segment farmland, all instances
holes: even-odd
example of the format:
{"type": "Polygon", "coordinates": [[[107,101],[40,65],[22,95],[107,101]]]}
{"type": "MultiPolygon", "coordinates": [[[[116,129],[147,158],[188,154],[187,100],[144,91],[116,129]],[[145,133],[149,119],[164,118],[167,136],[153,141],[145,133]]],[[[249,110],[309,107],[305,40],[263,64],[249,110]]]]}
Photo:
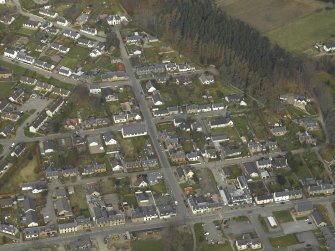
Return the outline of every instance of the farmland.
{"type": "Polygon", "coordinates": [[[226,12],[230,15],[247,23],[258,30],[265,35],[272,41],[290,51],[301,52],[311,48],[317,42],[329,41],[332,36],[331,30],[335,22],[334,18],[335,10],[326,8],[330,6],[320,1],[310,0],[305,1],[297,0],[217,0],[218,5],[223,7],[226,12]]]}

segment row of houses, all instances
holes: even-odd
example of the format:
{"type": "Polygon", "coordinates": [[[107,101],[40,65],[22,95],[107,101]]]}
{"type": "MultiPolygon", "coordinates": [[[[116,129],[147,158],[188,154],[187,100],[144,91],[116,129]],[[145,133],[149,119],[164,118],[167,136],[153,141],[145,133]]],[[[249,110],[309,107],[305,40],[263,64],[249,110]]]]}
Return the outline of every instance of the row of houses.
{"type": "Polygon", "coordinates": [[[46,110],[43,110],[31,124],[29,127],[29,131],[32,133],[36,133],[42,128],[49,118],[53,117],[60,109],[65,103],[65,100],[61,98],[57,98],[46,110]]]}
{"type": "MultiPolygon", "coordinates": [[[[186,63],[187,64],[176,64],[172,62],[168,62],[166,63],[159,63],[144,65],[146,66],[137,67],[136,71],[136,75],[139,77],[143,77],[148,75],[161,74],[167,72],[179,72],[181,73],[192,72],[196,70],[195,65],[186,63]]],[[[201,80],[203,80],[202,84],[207,84],[214,83],[214,78],[210,77],[209,73],[208,75],[206,75],[202,76],[201,80]]],[[[134,37],[130,37],[133,39],[137,38],[137,36],[132,36],[134,37]]]]}

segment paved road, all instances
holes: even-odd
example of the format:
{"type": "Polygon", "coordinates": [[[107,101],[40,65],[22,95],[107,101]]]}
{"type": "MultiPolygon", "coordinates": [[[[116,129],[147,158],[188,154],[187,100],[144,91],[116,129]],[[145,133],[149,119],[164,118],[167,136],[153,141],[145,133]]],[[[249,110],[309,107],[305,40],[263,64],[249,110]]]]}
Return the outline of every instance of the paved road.
{"type": "Polygon", "coordinates": [[[163,174],[169,188],[175,199],[178,203],[177,212],[178,217],[184,218],[187,214],[187,210],[183,201],[182,192],[180,187],[177,183],[167,157],[160,147],[158,140],[158,134],[156,130],[156,126],[152,117],[151,112],[147,105],[144,95],[142,95],[143,91],[141,86],[138,80],[136,79],[134,71],[132,67],[124,44],[119,30],[115,30],[115,31],[120,42],[120,50],[124,65],[127,73],[128,73],[129,79],[132,83],[133,90],[136,98],[139,103],[140,108],[150,136],[152,140],[153,144],[159,160],[163,168],[162,169],[163,174]]]}
{"type": "MultiPolygon", "coordinates": [[[[243,215],[252,216],[257,217],[261,209],[263,214],[272,214],[272,211],[292,208],[297,201],[292,201],[285,204],[271,204],[264,207],[251,207],[235,209],[223,209],[221,213],[206,215],[195,215],[187,216],[183,219],[177,218],[177,217],[170,220],[162,221],[155,221],[144,223],[130,223],[122,226],[118,226],[107,228],[96,228],[88,234],[93,238],[99,236],[105,236],[109,234],[113,234],[128,231],[133,232],[167,227],[171,225],[177,226],[187,224],[193,224],[201,222],[211,222],[215,220],[227,219],[243,215]]],[[[29,241],[13,244],[11,244],[0,247],[0,250],[6,250],[17,251],[26,250],[30,248],[39,248],[56,245],[60,243],[65,244],[78,238],[78,237],[87,235],[87,232],[78,232],[80,233],[62,235],[52,238],[33,241],[29,241]]],[[[314,203],[330,203],[331,201],[335,201],[335,196],[328,196],[330,197],[310,198],[308,200],[314,203]]],[[[271,248],[268,251],[278,250],[279,249],[271,248]]]]}

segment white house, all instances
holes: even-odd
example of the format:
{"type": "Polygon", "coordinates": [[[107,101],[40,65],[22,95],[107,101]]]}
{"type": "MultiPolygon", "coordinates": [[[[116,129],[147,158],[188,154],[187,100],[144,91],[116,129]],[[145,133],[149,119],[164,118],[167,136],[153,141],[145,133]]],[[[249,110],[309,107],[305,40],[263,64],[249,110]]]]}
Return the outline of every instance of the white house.
{"type": "Polygon", "coordinates": [[[67,20],[63,17],[60,16],[60,18],[59,16],[56,22],[57,24],[63,26],[67,26],[69,24],[68,20],[67,20]]]}
{"type": "Polygon", "coordinates": [[[134,137],[147,135],[147,131],[145,125],[143,124],[129,124],[131,125],[126,125],[122,127],[121,131],[123,138],[129,138],[134,137]]]}
{"type": "Polygon", "coordinates": [[[97,29],[93,27],[84,26],[79,30],[82,32],[87,34],[92,35],[94,36],[98,34],[97,29]]]}
{"type": "Polygon", "coordinates": [[[93,84],[89,86],[89,90],[91,94],[101,94],[101,87],[99,85],[95,85],[93,84]]]}
{"type": "Polygon", "coordinates": [[[58,71],[59,74],[64,76],[69,77],[73,74],[72,73],[71,69],[68,68],[64,66],[61,66],[58,71]]]}
{"type": "Polygon", "coordinates": [[[331,44],[327,44],[323,45],[323,48],[325,52],[330,52],[335,51],[335,43],[329,43],[331,44]]]}
{"type": "Polygon", "coordinates": [[[6,4],[6,1],[8,0],[0,0],[0,4],[6,4]]]}
{"type": "Polygon", "coordinates": [[[45,16],[49,17],[50,18],[56,18],[58,15],[58,13],[46,8],[43,8],[39,10],[39,14],[45,16]]]}
{"type": "Polygon", "coordinates": [[[113,134],[109,131],[105,133],[104,132],[103,137],[104,141],[106,145],[116,145],[118,143],[113,134]]]}
{"type": "Polygon", "coordinates": [[[273,195],[274,202],[279,203],[277,202],[282,202],[289,201],[289,193],[288,193],[284,191],[282,192],[275,192],[273,195]]]}
{"type": "Polygon", "coordinates": [[[212,74],[208,73],[202,73],[199,78],[200,82],[204,85],[209,85],[214,83],[214,76],[212,74]]]}
{"type": "Polygon", "coordinates": [[[115,124],[124,123],[128,122],[127,121],[127,115],[123,114],[118,114],[120,115],[115,115],[113,116],[113,120],[115,124]]]}
{"type": "Polygon", "coordinates": [[[18,53],[18,52],[12,49],[8,48],[7,47],[4,51],[4,56],[10,58],[15,59],[17,57],[18,53]]]}
{"type": "Polygon", "coordinates": [[[121,17],[118,15],[110,15],[109,17],[108,15],[107,21],[108,25],[117,25],[121,24],[121,17]]]}

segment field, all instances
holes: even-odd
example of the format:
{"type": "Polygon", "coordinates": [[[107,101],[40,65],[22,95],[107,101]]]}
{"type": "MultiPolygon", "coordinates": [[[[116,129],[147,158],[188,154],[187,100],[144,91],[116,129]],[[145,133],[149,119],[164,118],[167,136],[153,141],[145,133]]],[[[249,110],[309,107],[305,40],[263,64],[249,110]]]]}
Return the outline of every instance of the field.
{"type": "Polygon", "coordinates": [[[326,10],[327,4],[320,1],[310,0],[223,0],[216,0],[219,6],[222,6],[226,12],[232,16],[245,22],[255,28],[268,37],[274,42],[290,51],[301,52],[311,48],[317,42],[328,41],[332,36],[332,27],[334,27],[335,21],[334,16],[335,10],[326,10]]]}
{"type": "Polygon", "coordinates": [[[143,251],[141,250],[152,251],[163,250],[164,246],[164,243],[160,240],[149,239],[145,240],[139,240],[133,241],[131,245],[133,251],[143,251]]]}
{"type": "Polygon", "coordinates": [[[300,243],[295,234],[290,234],[288,235],[277,237],[273,237],[269,238],[270,242],[272,246],[277,248],[282,247],[286,247],[300,243]]]}
{"type": "Polygon", "coordinates": [[[216,0],[216,2],[226,10],[230,15],[248,23],[260,31],[265,32],[284,25],[295,20],[312,13],[315,10],[324,6],[324,4],[311,0],[304,1],[300,0],[216,0]]]}
{"type": "Polygon", "coordinates": [[[282,223],[289,222],[293,221],[293,219],[289,210],[283,210],[281,211],[275,211],[273,212],[273,216],[274,216],[278,223],[282,223]]]}

